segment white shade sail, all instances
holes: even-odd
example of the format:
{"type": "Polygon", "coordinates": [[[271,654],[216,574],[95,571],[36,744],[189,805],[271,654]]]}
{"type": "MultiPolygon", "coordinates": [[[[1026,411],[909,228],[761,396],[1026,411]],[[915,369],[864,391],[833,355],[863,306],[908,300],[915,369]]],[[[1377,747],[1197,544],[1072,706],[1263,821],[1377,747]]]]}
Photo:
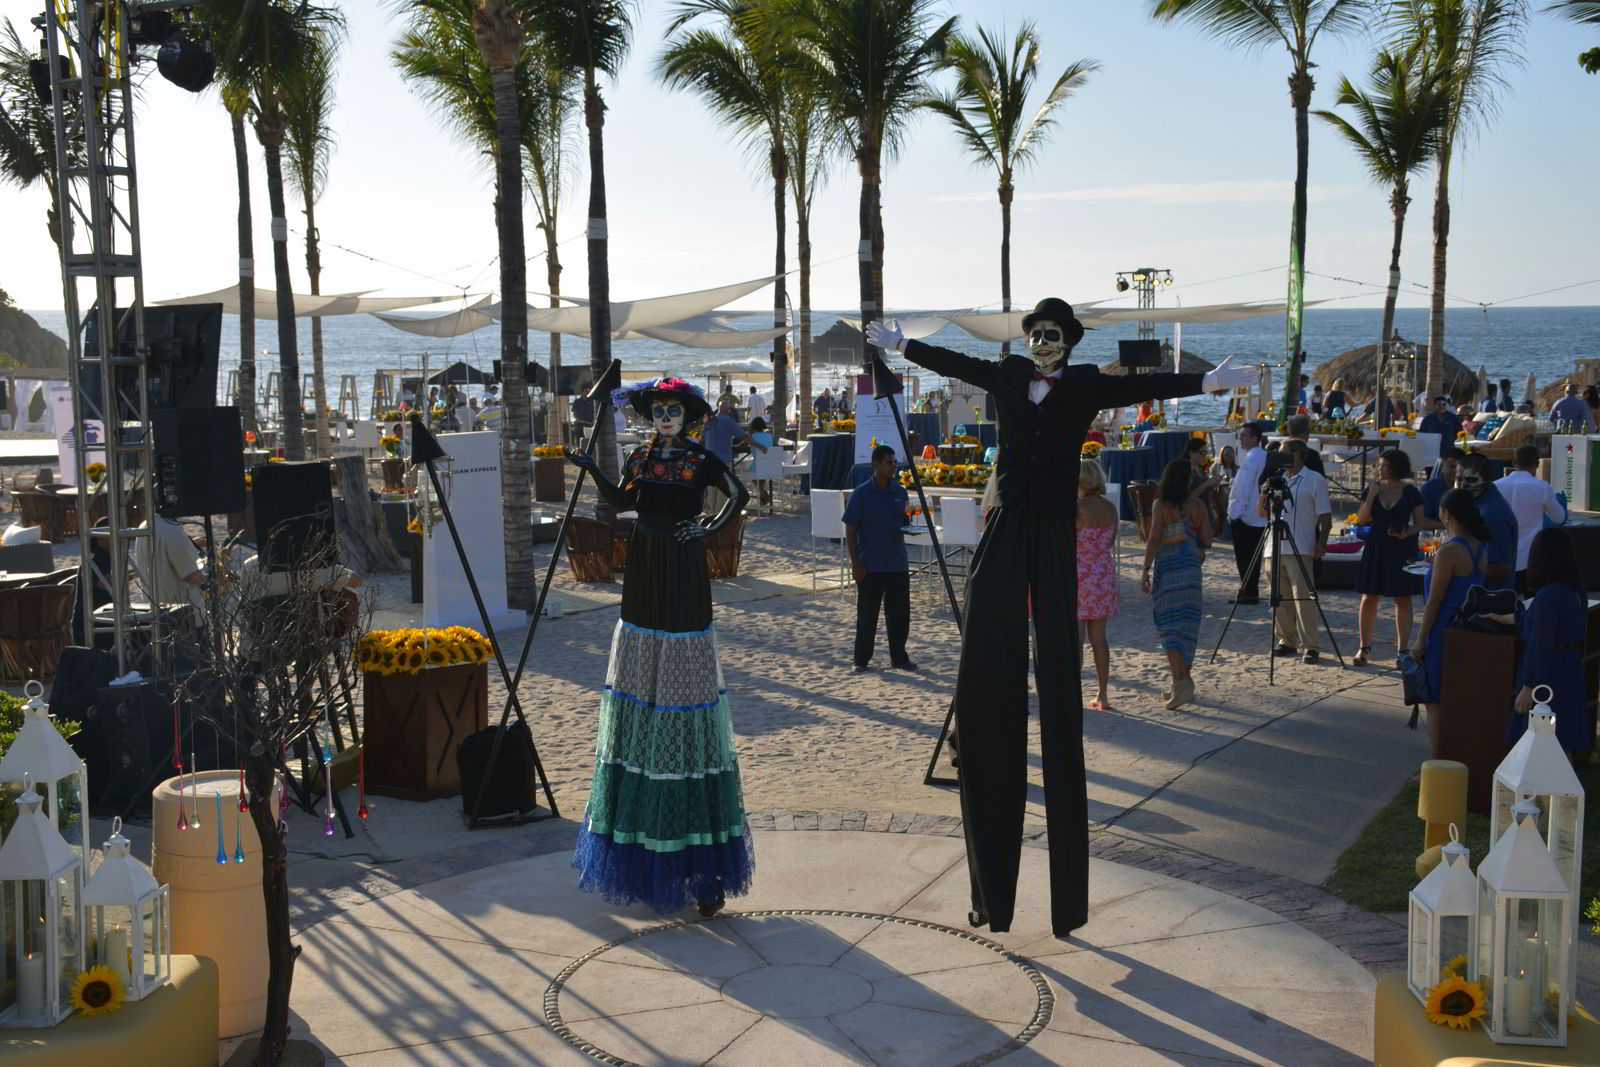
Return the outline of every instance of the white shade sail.
{"type": "MultiPolygon", "coordinates": [[[[891,314],[887,316],[895,321],[906,338],[919,340],[932,335],[945,327],[957,312],[933,312],[909,314],[891,314]]],[[[838,320],[845,325],[859,332],[861,328],[861,316],[848,316],[840,315],[838,320]]]]}
{"type": "MultiPolygon", "coordinates": [[[[369,297],[366,290],[348,293],[316,295],[294,293],[295,317],[315,317],[388,311],[461,299],[460,295],[400,297],[369,297]]],[[[239,286],[235,285],[211,292],[151,302],[153,306],[220,303],[226,313],[236,314],[240,312],[239,286]]],[[[257,320],[271,321],[276,319],[276,291],[257,288],[254,292],[257,320]]]]}
{"type": "Polygon", "coordinates": [[[473,303],[457,311],[439,315],[420,316],[403,314],[390,314],[374,313],[374,317],[400,330],[422,336],[438,338],[452,338],[495,324],[499,317],[488,307],[488,296],[483,296],[473,303]]]}
{"type": "MultiPolygon", "coordinates": [[[[1199,323],[1219,323],[1283,314],[1287,306],[1281,302],[1268,303],[1246,302],[1189,307],[1141,309],[1135,308],[1102,308],[1092,304],[1076,305],[1076,316],[1085,327],[1092,329],[1124,322],[1199,323]]],[[[947,316],[948,320],[978,339],[998,343],[1023,336],[1022,321],[1029,310],[1016,310],[1011,312],[976,312],[947,316]]],[[[1307,301],[1306,307],[1314,306],[1322,301],[1307,301]]]]}

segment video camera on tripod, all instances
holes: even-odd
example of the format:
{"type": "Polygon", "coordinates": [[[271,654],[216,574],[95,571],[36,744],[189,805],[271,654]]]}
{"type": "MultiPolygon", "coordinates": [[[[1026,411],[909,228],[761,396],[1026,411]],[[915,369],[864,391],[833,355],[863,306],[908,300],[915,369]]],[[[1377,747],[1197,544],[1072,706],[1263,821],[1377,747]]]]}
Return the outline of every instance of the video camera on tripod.
{"type": "Polygon", "coordinates": [[[1280,517],[1284,505],[1290,501],[1292,490],[1287,479],[1281,471],[1274,471],[1266,476],[1259,484],[1274,518],[1280,517]]]}

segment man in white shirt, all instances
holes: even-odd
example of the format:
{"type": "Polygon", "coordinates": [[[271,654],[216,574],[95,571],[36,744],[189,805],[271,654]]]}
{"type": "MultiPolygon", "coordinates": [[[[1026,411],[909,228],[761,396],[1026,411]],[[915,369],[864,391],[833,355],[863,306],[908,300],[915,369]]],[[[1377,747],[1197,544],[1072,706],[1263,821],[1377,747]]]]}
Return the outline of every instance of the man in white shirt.
{"type": "MultiPolygon", "coordinates": [[[[1306,466],[1307,442],[1296,439],[1284,443],[1291,465],[1282,473],[1289,490],[1282,514],[1287,528],[1277,547],[1281,555],[1273,556],[1271,540],[1267,546],[1274,570],[1279,601],[1275,606],[1276,656],[1303,654],[1304,663],[1315,663],[1319,657],[1319,639],[1313,577],[1314,562],[1323,556],[1331,529],[1331,501],[1326,478],[1306,466]]],[[[1264,517],[1271,514],[1267,491],[1262,492],[1258,511],[1264,517]]]]}
{"type": "Polygon", "coordinates": [[[1565,522],[1565,513],[1551,485],[1536,475],[1540,457],[1538,446],[1525,444],[1517,448],[1514,458],[1514,470],[1494,483],[1497,490],[1509,505],[1516,519],[1518,535],[1515,569],[1517,590],[1523,589],[1530,548],[1533,538],[1543,527],[1545,518],[1557,523],[1565,522]]]}
{"type": "Polygon", "coordinates": [[[1242,423],[1238,436],[1240,456],[1237,470],[1230,488],[1227,513],[1237,568],[1241,581],[1237,602],[1241,604],[1259,604],[1259,567],[1256,557],[1267,521],[1259,512],[1257,501],[1259,482],[1266,463],[1266,452],[1261,446],[1261,431],[1254,423],[1242,423]]]}
{"type": "Polygon", "coordinates": [[[747,402],[747,421],[759,417],[765,417],[767,406],[765,399],[757,390],[755,386],[751,386],[747,402]]]}
{"type": "Polygon", "coordinates": [[[149,600],[153,590],[159,592],[161,601],[165,605],[191,605],[203,616],[205,610],[203,591],[204,577],[195,545],[179,524],[158,514],[153,525],[140,523],[140,528],[150,528],[150,536],[136,539],[131,547],[132,561],[140,589],[149,600]]]}

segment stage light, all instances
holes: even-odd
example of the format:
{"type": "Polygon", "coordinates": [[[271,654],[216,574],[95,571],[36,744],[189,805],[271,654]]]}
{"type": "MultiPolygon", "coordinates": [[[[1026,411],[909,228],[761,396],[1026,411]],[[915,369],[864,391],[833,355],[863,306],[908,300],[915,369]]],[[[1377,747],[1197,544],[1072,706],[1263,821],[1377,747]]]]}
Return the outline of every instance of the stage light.
{"type": "Polygon", "coordinates": [[[1144,282],[1147,278],[1147,274],[1142,271],[1136,271],[1131,276],[1134,282],[1144,282]]]}
{"type": "Polygon", "coordinates": [[[211,52],[179,35],[173,35],[163,41],[157,55],[157,67],[163,77],[181,88],[194,93],[200,92],[210,84],[215,74],[216,61],[211,52]]]}
{"type": "Polygon", "coordinates": [[[1173,278],[1169,275],[1165,277],[1164,282],[1165,285],[1170,287],[1173,283],[1173,278]]]}
{"type": "Polygon", "coordinates": [[[1123,293],[1129,289],[1129,283],[1127,279],[1119,276],[1116,283],[1116,290],[1123,293]]]}
{"type": "Polygon", "coordinates": [[[129,13],[129,44],[136,46],[141,45],[161,46],[173,35],[173,18],[170,12],[162,10],[145,11],[141,10],[129,13]]]}

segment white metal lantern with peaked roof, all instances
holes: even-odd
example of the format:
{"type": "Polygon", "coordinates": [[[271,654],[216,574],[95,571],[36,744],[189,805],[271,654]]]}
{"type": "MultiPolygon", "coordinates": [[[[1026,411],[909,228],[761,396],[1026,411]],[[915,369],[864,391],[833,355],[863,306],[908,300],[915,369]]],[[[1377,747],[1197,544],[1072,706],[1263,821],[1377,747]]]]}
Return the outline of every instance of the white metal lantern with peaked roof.
{"type": "Polygon", "coordinates": [[[78,855],[42,811],[43,799],[25,780],[25,789],[17,801],[17,817],[0,848],[0,920],[4,925],[4,974],[0,976],[0,1027],[51,1027],[70,1013],[70,988],[76,976],[84,967],[84,934],[82,906],[83,866],[78,855]]]}
{"type": "MultiPolygon", "coordinates": [[[[1495,772],[1491,812],[1491,842],[1497,841],[1511,824],[1511,808],[1519,799],[1531,799],[1539,809],[1539,831],[1569,892],[1572,935],[1575,939],[1577,919],[1581,912],[1580,892],[1582,861],[1585,791],[1555,733],[1556,717],[1548,703],[1553,691],[1543,684],[1535,689],[1536,706],[1529,712],[1527,729],[1495,772]]],[[[1569,945],[1568,988],[1575,989],[1576,957],[1574,946],[1569,945]]]]}
{"type": "Polygon", "coordinates": [[[86,839],[88,787],[86,765],[50,722],[47,706],[42,698],[43,688],[39,682],[30,680],[24,689],[28,696],[24,709],[24,719],[11,746],[0,759],[0,783],[22,783],[28,778],[43,796],[45,813],[84,862],[87,858],[86,839]]]}
{"type": "Polygon", "coordinates": [[[83,900],[86,926],[93,935],[94,962],[112,967],[122,978],[129,1001],[142,998],[169,980],[171,968],[171,936],[168,886],[159,884],[149,870],[131,855],[129,840],[120,833],[121,817],[113,819],[112,835],[104,845],[104,858],[84,888],[83,900]]]}
{"type": "Polygon", "coordinates": [[[1478,870],[1479,885],[1477,975],[1489,998],[1486,1029],[1494,1042],[1545,1045],[1566,1045],[1571,991],[1568,964],[1573,920],[1568,889],[1538,831],[1539,808],[1531,800],[1520,800],[1511,807],[1511,826],[1498,840],[1478,870]]]}
{"type": "Polygon", "coordinates": [[[1478,890],[1478,878],[1470,868],[1470,850],[1460,842],[1456,824],[1450,824],[1451,841],[1441,849],[1441,862],[1409,893],[1407,985],[1419,999],[1425,1001],[1429,990],[1438,983],[1445,972],[1451,971],[1464,977],[1476,974],[1478,890]]]}

